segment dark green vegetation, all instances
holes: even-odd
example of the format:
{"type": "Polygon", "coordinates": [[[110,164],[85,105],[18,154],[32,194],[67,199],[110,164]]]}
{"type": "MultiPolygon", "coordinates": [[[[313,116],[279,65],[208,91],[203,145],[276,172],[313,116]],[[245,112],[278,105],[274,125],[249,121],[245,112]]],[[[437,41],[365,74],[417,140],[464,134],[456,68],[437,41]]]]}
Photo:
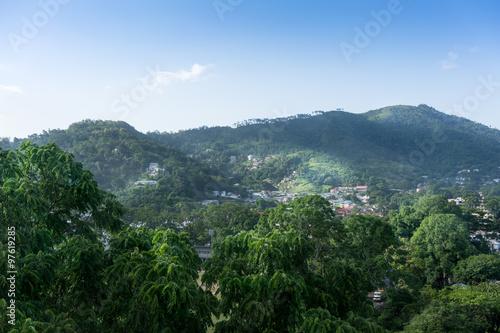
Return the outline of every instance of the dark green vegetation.
{"type": "MultiPolygon", "coordinates": [[[[330,259],[322,268],[324,274],[317,273],[307,264],[316,254],[311,238],[301,231],[274,230],[261,236],[239,231],[254,227],[258,220],[241,207],[228,205],[207,210],[207,218],[230,236],[218,242],[217,255],[207,263],[207,273],[203,276],[204,288],[197,283],[201,261],[190,242],[188,233],[176,233],[173,229],[140,227],[136,228],[126,227],[120,219],[125,211],[113,196],[99,190],[89,171],[54,144],[43,146],[27,143],[15,151],[0,151],[1,174],[2,242],[0,263],[5,269],[9,263],[15,266],[15,298],[8,293],[10,282],[4,273],[0,281],[0,326],[2,331],[23,332],[34,331],[57,332],[205,332],[212,323],[212,316],[224,315],[227,321],[219,321],[216,331],[309,331],[313,328],[324,330],[344,326],[352,331],[383,331],[373,321],[373,310],[365,296],[367,283],[362,271],[352,263],[330,259]],[[249,303],[234,302],[232,292],[247,294],[241,282],[227,280],[235,274],[226,271],[225,266],[236,271],[253,292],[246,295],[249,303]],[[7,248],[7,229],[15,230],[14,253],[7,248]],[[15,299],[15,325],[10,325],[8,316],[11,299],[15,299]],[[219,286],[225,289],[219,300],[210,290],[219,286]],[[224,250],[224,246],[236,246],[240,251],[224,250]],[[259,320],[254,315],[253,309],[260,309],[259,320]],[[229,212],[236,215],[230,220],[224,218],[229,212]],[[229,256],[234,263],[227,262],[222,256],[229,256]],[[337,278],[338,284],[329,283],[337,278]]],[[[315,235],[317,230],[342,229],[342,224],[334,220],[330,211],[318,216],[313,210],[302,210],[299,203],[297,210],[304,219],[314,215],[317,222],[310,230],[315,235]]],[[[303,201],[325,206],[318,196],[303,201]]]]}
{"type": "MultiPolygon", "coordinates": [[[[164,212],[165,221],[151,220],[143,226],[128,226],[122,220],[125,210],[115,197],[99,189],[90,172],[54,144],[43,146],[25,142],[16,151],[0,150],[1,247],[0,267],[16,270],[14,288],[10,288],[12,273],[0,275],[0,331],[17,332],[204,332],[210,329],[221,332],[381,332],[385,330],[417,332],[465,331],[470,332],[497,332],[500,327],[500,285],[488,281],[500,278],[498,255],[492,255],[488,247],[470,238],[471,232],[484,228],[484,224],[498,225],[498,220],[468,214],[473,204],[462,208],[449,204],[442,196],[423,196],[412,206],[404,207],[387,218],[354,215],[342,220],[337,217],[327,201],[319,196],[306,196],[267,210],[260,215],[252,208],[229,203],[192,211],[183,216],[164,212]],[[203,265],[191,242],[207,242],[207,227],[216,230],[213,257],[203,265]],[[378,287],[384,287],[385,308],[377,311],[367,295],[378,287]],[[14,253],[9,249],[8,230],[15,230],[14,253]],[[15,325],[9,324],[10,316],[11,300],[15,300],[15,325]],[[467,283],[464,287],[450,287],[453,282],[467,283]],[[205,270],[200,282],[200,267],[205,270]],[[403,232],[407,238],[396,238],[403,232]]],[[[495,209],[498,197],[489,197],[488,205],[495,209]]],[[[148,209],[139,210],[135,214],[148,214],[148,209]]]]}
{"type": "Polygon", "coordinates": [[[0,267],[0,332],[207,332],[399,332],[498,332],[500,328],[500,286],[492,281],[500,279],[500,256],[492,253],[484,238],[470,235],[481,231],[495,238],[500,230],[500,185],[482,187],[483,198],[474,191],[482,182],[498,177],[499,132],[454,116],[447,116],[425,106],[409,107],[399,106],[357,115],[335,112],[277,120],[259,120],[233,128],[204,128],[176,133],[139,133],[123,122],[83,121],[61,130],[30,136],[31,143],[1,141],[0,157],[0,267]],[[285,205],[259,200],[252,204],[236,199],[217,205],[203,206],[196,201],[215,198],[212,191],[232,191],[245,197],[248,189],[258,190],[280,188],[290,191],[320,191],[344,183],[369,185],[370,204],[377,204],[388,216],[353,215],[341,220],[327,201],[318,195],[302,196],[285,205]],[[15,326],[8,324],[10,276],[4,273],[10,262],[15,265],[15,326]],[[475,169],[466,187],[443,187],[462,169],[475,169]],[[193,246],[212,243],[208,230],[213,230],[213,257],[202,264],[193,246]],[[396,186],[406,191],[423,181],[422,175],[428,175],[429,188],[412,194],[392,190],[396,186]],[[8,228],[15,228],[15,255],[9,258],[8,228]],[[366,297],[382,287],[383,309],[366,297]],[[132,186],[136,180],[157,181],[157,186],[132,186]],[[464,204],[459,207],[445,198],[463,196],[464,204]],[[159,169],[152,172],[147,170],[150,163],[159,163],[159,169]]]}
{"type": "Polygon", "coordinates": [[[5,139],[0,142],[0,147],[7,149],[17,148],[21,142],[28,139],[37,144],[55,142],[63,149],[74,154],[76,159],[92,172],[102,188],[114,192],[127,206],[138,207],[150,206],[159,213],[167,209],[180,211],[192,208],[193,202],[211,198],[212,191],[231,191],[246,197],[248,191],[281,189],[291,192],[319,193],[343,184],[368,185],[378,192],[371,196],[376,204],[387,205],[392,194],[389,189],[398,188],[404,191],[414,188],[428,176],[427,180],[441,186],[452,186],[460,170],[479,170],[466,175],[469,186],[476,190],[483,182],[500,177],[500,131],[462,118],[441,113],[426,105],[414,106],[392,106],[358,115],[340,111],[317,112],[315,116],[304,115],[275,119],[257,119],[239,124],[236,128],[226,127],[201,128],[171,133],[140,133],[124,122],[96,121],[89,120],[73,124],[66,130],[53,130],[10,142],[5,139]],[[132,188],[136,180],[158,180],[158,188],[132,188]],[[147,174],[149,163],[158,163],[161,171],[154,175],[147,174]]]}
{"type": "Polygon", "coordinates": [[[348,183],[353,184],[368,184],[373,177],[390,180],[390,185],[406,190],[422,181],[421,175],[439,179],[456,177],[458,171],[465,169],[480,169],[473,180],[478,181],[483,177],[497,177],[500,157],[500,131],[485,126],[459,117],[447,115],[425,105],[416,106],[394,106],[359,114],[336,111],[323,113],[315,116],[302,115],[279,119],[258,119],[246,122],[235,128],[224,127],[202,128],[172,133],[148,133],[147,136],[157,142],[178,148],[190,154],[197,154],[211,164],[236,176],[238,181],[251,187],[259,187],[259,181],[267,179],[275,185],[285,176],[290,176],[292,171],[298,171],[294,191],[320,190],[323,185],[330,186],[348,183]],[[256,170],[246,171],[251,164],[247,159],[248,154],[260,159],[270,155],[280,157],[279,167],[264,162],[256,170]],[[238,163],[230,163],[230,156],[236,156],[238,163]]]}
{"type": "MultiPolygon", "coordinates": [[[[412,206],[405,207],[386,218],[356,215],[343,219],[337,217],[326,200],[318,196],[306,196],[267,210],[260,215],[251,209],[231,203],[213,206],[191,213],[189,221],[172,217],[167,222],[128,227],[121,219],[125,212],[123,206],[111,195],[99,189],[90,172],[54,144],[43,146],[27,143],[15,151],[0,150],[0,190],[2,222],[0,265],[15,270],[15,288],[10,288],[12,274],[0,277],[0,328],[3,332],[204,332],[210,329],[216,332],[371,332],[395,331],[422,332],[497,332],[500,327],[500,286],[489,281],[500,278],[500,257],[470,238],[470,233],[498,221],[468,214],[469,208],[454,206],[440,196],[423,196],[412,206]],[[208,226],[216,231],[213,257],[202,265],[190,239],[200,241],[208,226]],[[384,310],[376,310],[367,295],[378,287],[384,287],[384,310]],[[15,230],[15,254],[8,250],[8,230],[15,230]],[[10,306],[15,299],[15,326],[9,323],[10,306]],[[467,283],[462,287],[450,287],[454,282],[467,283]],[[397,239],[396,235],[402,232],[409,237],[397,239]],[[411,221],[408,228],[401,228],[405,221],[411,221]],[[480,219],[481,223],[471,223],[472,218],[480,219]]],[[[498,197],[490,197],[490,204],[498,197]]]]}
{"type": "MultiPolygon", "coordinates": [[[[147,206],[157,212],[163,211],[167,208],[190,206],[196,200],[207,199],[207,192],[222,189],[233,189],[229,186],[227,178],[222,176],[221,172],[193,159],[176,149],[155,143],[129,125],[123,122],[85,121],[73,124],[66,130],[54,130],[38,135],[32,135],[28,138],[31,142],[41,145],[51,142],[55,142],[64,150],[73,154],[76,160],[80,162],[93,173],[101,188],[112,191],[129,207],[140,207],[147,206]],[[158,180],[158,186],[151,187],[143,186],[132,186],[136,180],[158,180]],[[147,170],[150,163],[159,163],[161,170],[155,176],[151,176],[147,170]]],[[[3,140],[3,148],[15,148],[24,140],[15,140],[11,144],[3,140]]]]}

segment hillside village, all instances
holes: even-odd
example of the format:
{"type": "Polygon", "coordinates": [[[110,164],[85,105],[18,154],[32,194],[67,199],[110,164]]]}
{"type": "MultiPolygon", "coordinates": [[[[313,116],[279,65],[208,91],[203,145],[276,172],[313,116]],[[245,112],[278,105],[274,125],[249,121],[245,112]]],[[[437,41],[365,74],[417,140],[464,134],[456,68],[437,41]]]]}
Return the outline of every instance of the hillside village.
{"type": "MultiPolygon", "coordinates": [[[[294,183],[299,175],[299,172],[293,171],[289,176],[285,176],[276,186],[280,190],[264,190],[260,191],[248,190],[246,196],[243,196],[239,193],[221,190],[215,191],[206,194],[212,198],[198,202],[203,205],[214,204],[239,200],[246,202],[253,203],[258,199],[262,199],[267,201],[271,200],[282,203],[287,203],[296,198],[318,193],[302,192],[294,192],[294,183]]],[[[332,187],[328,192],[319,194],[329,201],[340,216],[346,217],[352,214],[370,214],[379,216],[383,216],[384,213],[377,204],[371,204],[369,200],[368,189],[368,185],[359,185],[355,186],[342,186],[332,187]]],[[[157,186],[157,180],[162,176],[170,173],[163,168],[160,168],[159,163],[151,162],[146,171],[148,179],[135,181],[133,186],[157,186]]],[[[452,179],[447,178],[446,181],[454,183],[454,185],[461,186],[465,185],[470,179],[466,174],[479,172],[479,169],[469,170],[465,169],[458,172],[456,177],[452,179]]],[[[249,154],[247,158],[251,163],[249,170],[257,169],[264,164],[276,157],[271,154],[262,159],[249,154]]],[[[412,189],[404,192],[408,193],[424,191],[428,189],[427,183],[425,182],[412,189]]],[[[482,186],[486,186],[498,183],[500,183],[500,179],[490,179],[490,177],[486,177],[487,181],[483,181],[482,186]]],[[[464,200],[460,197],[448,199],[459,205],[463,204],[464,200]]],[[[389,189],[395,193],[402,193],[403,191],[399,189],[389,189]]],[[[236,160],[236,156],[231,156],[231,164],[236,160]]],[[[427,182],[428,176],[421,176],[427,182]]],[[[445,186],[439,189],[446,190],[445,186]]],[[[240,184],[234,184],[237,188],[240,184]]]]}
{"type": "MultiPolygon", "coordinates": [[[[328,201],[338,216],[345,218],[355,214],[360,215],[371,215],[382,217],[387,215],[388,211],[376,204],[370,203],[370,198],[368,194],[369,186],[365,185],[343,186],[332,187],[328,192],[319,194],[328,201]]],[[[197,202],[203,206],[230,202],[237,202],[255,204],[257,200],[273,201],[277,203],[288,203],[296,198],[303,197],[316,193],[300,192],[291,192],[292,185],[299,173],[294,170],[291,175],[283,178],[278,184],[279,190],[266,190],[258,191],[248,190],[246,197],[234,192],[221,190],[208,193],[211,198],[197,202]]],[[[149,180],[141,180],[134,182],[134,186],[156,186],[160,176],[170,173],[161,167],[158,163],[154,162],[149,164],[146,172],[149,180]]],[[[473,239],[479,237],[487,240],[491,249],[495,251],[500,251],[500,243],[497,239],[497,235],[491,232],[478,231],[471,235],[473,239]]],[[[493,215],[484,206],[482,193],[478,193],[480,197],[477,206],[472,214],[478,216],[485,222],[494,220],[493,215]]],[[[465,169],[458,172],[454,180],[456,185],[463,186],[469,179],[466,174],[479,172],[478,169],[469,170],[465,169]]],[[[256,169],[276,157],[270,155],[261,160],[250,154],[247,158],[251,163],[250,169],[256,169]]],[[[428,185],[424,183],[418,185],[415,189],[404,192],[408,194],[414,192],[418,193],[428,189],[428,185]]],[[[459,206],[465,204],[465,199],[461,197],[447,199],[459,206]]],[[[483,185],[489,185],[500,182],[500,178],[486,181],[483,185]]],[[[398,189],[390,189],[395,193],[403,193],[398,189]]],[[[233,155],[230,163],[234,163],[236,159],[233,155]]],[[[423,175],[424,180],[428,178],[423,175]]]]}

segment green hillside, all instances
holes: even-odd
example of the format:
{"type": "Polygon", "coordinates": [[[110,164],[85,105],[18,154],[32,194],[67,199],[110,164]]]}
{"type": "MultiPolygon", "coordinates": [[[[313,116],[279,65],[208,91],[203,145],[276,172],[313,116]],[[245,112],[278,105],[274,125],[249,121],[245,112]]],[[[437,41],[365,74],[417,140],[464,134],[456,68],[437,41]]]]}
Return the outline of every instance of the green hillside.
{"type": "Polygon", "coordinates": [[[177,147],[189,154],[195,154],[222,169],[237,175],[248,183],[252,182],[253,175],[266,168],[266,164],[249,172],[247,156],[252,155],[262,158],[271,155],[287,160],[293,159],[292,168],[298,169],[298,184],[314,184],[317,190],[322,186],[343,183],[366,183],[372,176],[390,180],[394,184],[405,181],[417,182],[423,176],[434,178],[454,178],[461,169],[479,170],[475,177],[497,177],[500,158],[500,131],[459,117],[447,115],[425,105],[417,106],[394,106],[359,114],[338,111],[324,112],[314,116],[301,116],[275,120],[261,119],[250,121],[236,128],[224,127],[202,128],[172,133],[147,133],[148,137],[158,142],[177,147]],[[238,163],[230,163],[230,156],[236,156],[238,163]]]}
{"type": "MultiPolygon", "coordinates": [[[[125,122],[97,121],[87,120],[73,124],[66,130],[53,130],[26,138],[40,145],[54,141],[65,150],[70,152],[92,172],[103,189],[110,189],[126,198],[133,198],[135,207],[142,205],[128,193],[123,193],[124,189],[132,189],[148,200],[177,202],[172,198],[187,198],[197,200],[210,197],[210,193],[215,190],[235,191],[245,195],[247,190],[280,189],[291,192],[319,192],[341,184],[366,184],[386,180],[388,185],[404,189],[412,187],[423,180],[423,176],[453,183],[460,170],[471,170],[468,178],[479,183],[492,178],[500,178],[500,131],[465,119],[445,114],[425,105],[416,106],[393,106],[358,114],[340,111],[316,112],[312,115],[300,115],[277,119],[255,119],[242,122],[233,127],[205,127],[172,133],[151,132],[143,135],[125,122]],[[136,180],[159,180],[155,191],[131,187],[136,180]],[[146,171],[150,163],[157,163],[164,170],[153,177],[146,171]]],[[[0,142],[3,148],[16,148],[24,139],[11,142],[4,140],[0,142]]]]}
{"type": "Polygon", "coordinates": [[[154,142],[145,135],[137,131],[125,122],[99,121],[86,120],[70,125],[67,130],[53,130],[39,134],[30,135],[27,139],[17,140],[10,143],[4,139],[1,143],[4,149],[13,149],[18,147],[21,142],[29,140],[40,145],[55,142],[64,150],[73,154],[77,160],[83,163],[84,167],[90,170],[102,189],[111,190],[118,195],[121,201],[130,206],[135,207],[146,205],[161,210],[177,203],[205,199],[210,191],[228,188],[227,180],[219,171],[189,157],[177,149],[154,142]],[[134,186],[135,182],[142,180],[158,182],[156,186],[134,186]],[[149,163],[158,163],[159,171],[154,173],[148,171],[149,163]]]}

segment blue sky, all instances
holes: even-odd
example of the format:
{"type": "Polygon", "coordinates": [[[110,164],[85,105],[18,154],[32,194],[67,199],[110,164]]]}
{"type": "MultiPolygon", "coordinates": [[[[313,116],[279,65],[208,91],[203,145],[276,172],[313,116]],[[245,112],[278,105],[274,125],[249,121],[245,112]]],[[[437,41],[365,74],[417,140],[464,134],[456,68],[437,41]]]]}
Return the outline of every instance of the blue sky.
{"type": "Polygon", "coordinates": [[[100,1],[53,0],[30,1],[0,0],[0,137],[22,137],[48,129],[63,128],[81,119],[105,119],[126,121],[141,131],[174,131],[202,126],[228,125],[250,118],[269,118],[340,108],[357,113],[395,104],[427,104],[441,111],[471,119],[500,129],[500,45],[498,36],[500,1],[426,1],[422,0],[358,1],[337,0],[299,1],[224,0],[100,1]]]}

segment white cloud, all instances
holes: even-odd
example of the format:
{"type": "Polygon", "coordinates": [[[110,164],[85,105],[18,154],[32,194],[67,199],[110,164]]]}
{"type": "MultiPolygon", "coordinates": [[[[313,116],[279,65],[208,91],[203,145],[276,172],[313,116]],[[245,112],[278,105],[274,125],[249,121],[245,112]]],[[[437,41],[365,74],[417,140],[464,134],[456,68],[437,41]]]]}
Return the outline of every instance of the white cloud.
{"type": "Polygon", "coordinates": [[[189,72],[187,71],[182,70],[176,73],[165,72],[161,73],[163,75],[168,78],[177,79],[181,81],[194,80],[196,80],[207,68],[207,66],[203,66],[198,64],[194,64],[189,72]]]}
{"type": "Polygon", "coordinates": [[[472,53],[475,53],[483,51],[477,46],[475,46],[468,49],[468,51],[472,53]]]}
{"type": "MultiPolygon", "coordinates": [[[[157,71],[150,71],[150,75],[152,75],[154,80],[161,85],[167,85],[175,81],[182,81],[180,82],[189,81],[195,81],[199,80],[201,76],[210,66],[210,65],[205,66],[195,63],[189,71],[183,70],[176,72],[170,72],[155,70],[157,71]]],[[[150,76],[145,78],[142,78],[139,80],[144,81],[150,79],[150,76]]]]}
{"type": "Polygon", "coordinates": [[[23,93],[23,92],[20,87],[16,86],[14,86],[0,85],[0,96],[1,96],[5,93],[23,93]]]}
{"type": "Polygon", "coordinates": [[[456,61],[458,58],[458,54],[453,52],[448,52],[447,57],[447,58],[441,61],[440,60],[441,69],[445,70],[452,69],[457,67],[457,63],[456,61]]]}

